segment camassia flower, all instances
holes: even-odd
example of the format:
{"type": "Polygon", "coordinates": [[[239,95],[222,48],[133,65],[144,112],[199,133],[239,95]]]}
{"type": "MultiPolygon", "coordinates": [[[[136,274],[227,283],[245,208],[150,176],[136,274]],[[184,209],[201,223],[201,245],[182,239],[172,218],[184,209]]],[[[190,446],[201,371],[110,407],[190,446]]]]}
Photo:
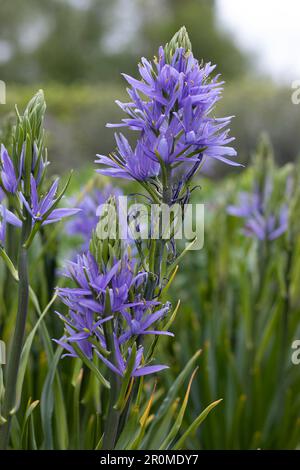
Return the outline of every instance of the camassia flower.
{"type": "Polygon", "coordinates": [[[8,193],[14,193],[17,191],[20,181],[22,172],[23,158],[20,159],[20,165],[18,178],[12,161],[5,146],[1,143],[1,179],[3,187],[8,193]]]}
{"type": "Polygon", "coordinates": [[[40,198],[38,194],[36,180],[31,173],[30,184],[30,201],[27,200],[22,192],[19,193],[20,200],[21,200],[31,217],[33,222],[41,221],[43,225],[52,223],[60,221],[62,218],[76,214],[81,209],[63,208],[55,208],[57,201],[55,198],[57,191],[58,187],[59,179],[56,179],[53,183],[48,192],[44,197],[40,198]]]}
{"type": "Polygon", "coordinates": [[[114,127],[126,127],[139,132],[136,148],[132,150],[125,137],[120,134],[115,134],[117,150],[108,157],[99,154],[97,162],[106,166],[98,172],[121,178],[133,178],[137,180],[145,180],[158,175],[162,162],[172,169],[183,163],[187,163],[196,171],[195,165],[205,157],[219,160],[230,165],[239,166],[237,162],[227,158],[236,156],[236,151],[229,145],[235,138],[229,137],[227,128],[232,117],[216,118],[211,115],[216,103],[220,100],[223,82],[218,81],[219,76],[211,77],[215,67],[209,63],[204,65],[200,64],[194,57],[191,51],[178,46],[169,62],[164,49],[160,47],[157,59],[152,63],[143,57],[139,66],[141,81],[124,74],[125,78],[129,85],[128,91],[131,101],[124,103],[116,102],[127,115],[120,124],[107,124],[114,127]]]}
{"type": "Polygon", "coordinates": [[[268,202],[270,195],[270,191],[265,191],[263,195],[256,187],[252,193],[242,192],[239,196],[239,205],[235,206],[231,205],[227,208],[228,213],[234,216],[244,218],[245,222],[244,229],[244,235],[251,237],[255,237],[262,241],[263,240],[273,240],[279,237],[288,230],[288,206],[284,204],[277,208],[276,212],[268,210],[268,202]]]}
{"type": "MultiPolygon", "coordinates": [[[[67,355],[77,356],[74,343],[78,346],[88,359],[92,359],[94,350],[108,367],[119,375],[123,375],[130,354],[132,343],[146,335],[174,335],[170,332],[158,329],[154,326],[162,321],[170,310],[170,304],[161,307],[159,302],[152,300],[145,300],[142,295],[147,275],[144,271],[136,273],[136,264],[126,256],[116,261],[110,268],[104,267],[100,268],[92,254],[88,252],[87,254],[79,255],[76,261],[69,263],[65,276],[75,282],[75,287],[58,288],[59,296],[62,301],[69,309],[69,316],[64,316],[57,312],[60,318],[65,323],[65,333],[61,339],[56,341],[67,351],[67,355]],[[105,333],[105,325],[110,321],[114,338],[114,352],[117,362],[113,362],[111,357],[107,358],[108,346],[105,333]]],[[[138,347],[132,376],[149,374],[167,367],[143,364],[143,349],[138,347]]]]}
{"type": "Polygon", "coordinates": [[[0,244],[2,247],[5,246],[6,234],[6,229],[7,223],[17,227],[21,227],[22,224],[20,220],[9,210],[7,208],[5,204],[5,195],[4,191],[0,188],[0,244]]]}
{"type": "Polygon", "coordinates": [[[12,225],[17,227],[21,227],[22,224],[20,220],[10,211],[6,208],[4,204],[0,204],[0,213],[1,217],[0,224],[0,243],[3,247],[5,245],[6,231],[6,224],[8,223],[12,225]]]}
{"type": "Polygon", "coordinates": [[[129,179],[144,181],[159,174],[160,166],[156,158],[153,158],[149,150],[150,146],[150,142],[148,142],[144,139],[140,139],[137,143],[135,149],[133,150],[128,141],[122,134],[117,134],[116,132],[115,137],[117,144],[117,152],[107,157],[103,155],[96,155],[99,157],[96,163],[100,163],[106,167],[97,171],[104,175],[129,179]]]}
{"type": "MultiPolygon", "coordinates": [[[[131,348],[128,349],[128,356],[127,360],[124,360],[117,337],[114,334],[114,349],[116,361],[116,364],[114,364],[109,360],[103,356],[100,352],[97,351],[97,354],[108,368],[120,376],[123,377],[126,371],[132,352],[131,348]]],[[[161,365],[143,366],[142,363],[144,347],[140,346],[137,351],[133,368],[131,375],[132,377],[136,377],[143,376],[158,372],[169,367],[165,365],[161,365]]]]}

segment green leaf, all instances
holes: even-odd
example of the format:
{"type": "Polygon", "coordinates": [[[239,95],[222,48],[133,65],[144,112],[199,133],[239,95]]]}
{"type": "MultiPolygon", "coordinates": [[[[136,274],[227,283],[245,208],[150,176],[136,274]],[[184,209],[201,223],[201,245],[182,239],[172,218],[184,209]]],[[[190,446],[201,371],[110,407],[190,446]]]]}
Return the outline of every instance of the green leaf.
{"type": "Polygon", "coordinates": [[[41,416],[44,435],[43,449],[53,449],[53,439],[52,418],[54,403],[53,388],[53,384],[55,376],[57,366],[63,350],[61,347],[58,347],[55,353],[51,364],[48,371],[43,388],[41,398],[41,416]]]}
{"type": "Polygon", "coordinates": [[[22,445],[22,449],[28,449],[28,441],[29,425],[31,416],[34,410],[38,405],[39,404],[39,400],[37,400],[31,403],[31,399],[30,399],[27,406],[23,422],[21,435],[22,445]]]}
{"type": "Polygon", "coordinates": [[[182,424],[183,419],[187,405],[191,387],[194,377],[198,369],[198,366],[194,371],[190,379],[184,399],[181,407],[178,414],[177,415],[175,422],[170,431],[159,448],[159,450],[168,449],[171,444],[175,438],[182,424]]]}
{"type": "Polygon", "coordinates": [[[174,416],[176,416],[176,415],[180,400],[178,397],[172,404],[172,405],[169,410],[165,415],[159,426],[157,426],[155,434],[153,434],[153,436],[152,441],[147,443],[147,450],[156,450],[159,448],[165,437],[168,433],[171,427],[171,425],[174,420],[174,416]]]}
{"type": "MultiPolygon", "coordinates": [[[[57,446],[61,451],[68,448],[69,433],[68,430],[66,412],[66,403],[63,392],[60,377],[59,370],[56,369],[55,377],[53,386],[54,390],[54,395],[55,405],[54,412],[57,446]]],[[[50,338],[45,322],[43,321],[40,325],[40,333],[47,356],[48,363],[51,364],[54,356],[53,348],[53,344],[50,338]]],[[[30,286],[29,291],[32,302],[39,316],[43,315],[42,314],[38,299],[32,288],[30,286]]],[[[56,293],[52,301],[56,299],[57,295],[56,293]]]]}
{"type": "Polygon", "coordinates": [[[81,368],[78,375],[76,379],[73,400],[73,422],[72,435],[74,443],[74,449],[80,449],[80,392],[83,376],[83,369],[81,368]]]}
{"type": "Polygon", "coordinates": [[[1,247],[0,248],[0,255],[5,263],[14,280],[19,281],[19,279],[18,272],[13,263],[7,254],[5,250],[1,247]]]}
{"type": "Polygon", "coordinates": [[[105,387],[109,389],[110,389],[110,384],[103,376],[95,365],[93,361],[86,358],[86,357],[82,352],[80,348],[74,343],[72,345],[75,351],[84,364],[93,372],[99,381],[105,387]]]}
{"type": "Polygon", "coordinates": [[[191,371],[195,363],[199,357],[202,351],[198,350],[194,355],[188,362],[184,368],[178,376],[174,381],[162,403],[156,412],[153,420],[147,433],[145,441],[143,444],[144,448],[147,448],[147,444],[152,438],[160,424],[161,421],[172,405],[177,398],[177,394],[179,390],[182,386],[185,380],[191,371]]]}
{"type": "Polygon", "coordinates": [[[139,421],[140,425],[140,427],[138,431],[126,448],[126,449],[131,450],[135,450],[140,448],[141,443],[144,436],[150,412],[154,398],[154,397],[156,385],[155,383],[152,393],[148,402],[145,410],[139,421]]]}
{"type": "Polygon", "coordinates": [[[194,365],[197,360],[201,354],[202,350],[198,350],[194,355],[188,362],[171,386],[167,395],[163,401],[156,414],[155,413],[154,424],[161,419],[169,408],[176,397],[178,391],[181,387],[194,365]]]}
{"type": "Polygon", "coordinates": [[[131,352],[127,367],[122,381],[122,384],[119,396],[116,403],[113,407],[117,410],[123,410],[126,404],[126,395],[129,383],[135,364],[137,349],[136,343],[134,343],[131,352]]]}
{"type": "Polygon", "coordinates": [[[168,276],[172,271],[174,271],[179,262],[197,241],[197,237],[195,237],[186,247],[179,255],[172,264],[168,267],[168,273],[167,271],[168,276]]]}
{"type": "Polygon", "coordinates": [[[50,308],[54,302],[58,294],[55,294],[50,301],[36,323],[34,327],[28,336],[23,347],[21,355],[20,364],[18,375],[16,390],[16,402],[11,414],[14,414],[18,409],[20,405],[22,393],[23,384],[26,370],[29,358],[29,356],[33,341],[36,333],[39,327],[50,308]]]}
{"type": "Polygon", "coordinates": [[[180,450],[188,437],[194,433],[212,410],[223,400],[219,399],[206,407],[190,426],[180,439],[179,439],[173,447],[173,450],[180,450]]]}

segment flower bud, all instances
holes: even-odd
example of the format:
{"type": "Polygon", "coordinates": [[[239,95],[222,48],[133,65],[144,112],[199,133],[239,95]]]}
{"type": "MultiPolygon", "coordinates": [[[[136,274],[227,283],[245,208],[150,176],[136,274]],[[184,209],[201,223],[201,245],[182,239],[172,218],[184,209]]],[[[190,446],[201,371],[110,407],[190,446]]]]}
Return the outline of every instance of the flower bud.
{"type": "Polygon", "coordinates": [[[167,43],[164,49],[165,51],[165,55],[166,61],[170,63],[171,62],[175,52],[177,48],[184,48],[186,52],[188,52],[192,51],[192,46],[186,29],[183,25],[175,34],[168,44],[167,43]]]}

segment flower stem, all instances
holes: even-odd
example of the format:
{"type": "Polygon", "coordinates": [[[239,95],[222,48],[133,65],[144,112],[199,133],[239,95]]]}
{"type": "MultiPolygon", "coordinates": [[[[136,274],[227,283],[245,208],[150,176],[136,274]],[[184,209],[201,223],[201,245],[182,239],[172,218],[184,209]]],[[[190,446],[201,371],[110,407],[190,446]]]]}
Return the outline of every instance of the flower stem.
{"type": "Polygon", "coordinates": [[[16,387],[21,355],[24,339],[25,329],[28,309],[29,289],[28,269],[27,250],[23,245],[28,235],[28,230],[30,230],[30,219],[23,222],[22,233],[20,243],[18,265],[19,280],[18,289],[18,307],[15,330],[12,342],[11,349],[6,368],[6,384],[2,415],[7,420],[0,428],[0,449],[6,449],[8,445],[12,414],[10,414],[15,405],[16,393],[16,387]]]}
{"type": "MultiPolygon", "coordinates": [[[[119,394],[121,384],[120,383],[120,378],[112,371],[110,371],[110,385],[111,387],[109,391],[110,396],[109,403],[109,407],[106,419],[104,431],[102,450],[110,450],[114,449],[116,440],[118,433],[119,422],[121,413],[120,414],[120,410],[114,408],[114,406],[117,401],[119,394]]],[[[116,364],[114,343],[113,336],[112,321],[107,321],[104,326],[104,331],[106,343],[108,349],[111,353],[113,357],[113,362],[116,364]]],[[[109,300],[106,304],[106,314],[107,316],[111,314],[109,300]]],[[[107,300],[109,297],[107,294],[107,300]]]]}
{"type": "Polygon", "coordinates": [[[119,386],[116,382],[116,378],[115,374],[111,371],[111,378],[110,382],[111,386],[110,395],[110,400],[108,413],[105,426],[102,450],[110,450],[114,449],[116,440],[118,433],[119,422],[121,413],[120,410],[113,408],[118,396],[119,386]]]}

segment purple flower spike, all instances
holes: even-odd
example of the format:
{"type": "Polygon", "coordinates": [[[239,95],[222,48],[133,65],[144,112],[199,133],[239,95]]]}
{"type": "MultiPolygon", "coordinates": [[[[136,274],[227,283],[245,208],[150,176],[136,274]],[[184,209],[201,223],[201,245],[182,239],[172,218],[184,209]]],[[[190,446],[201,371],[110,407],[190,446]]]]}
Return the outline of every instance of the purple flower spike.
{"type": "Polygon", "coordinates": [[[161,161],[173,168],[177,164],[188,163],[195,170],[195,166],[203,156],[218,160],[229,165],[238,166],[241,165],[230,158],[236,156],[236,152],[229,144],[235,139],[228,136],[228,126],[232,117],[218,118],[210,117],[215,105],[220,100],[223,82],[218,82],[218,76],[211,77],[215,67],[209,63],[203,66],[194,58],[192,52],[179,47],[175,52],[170,63],[166,61],[164,48],[160,47],[157,59],[153,64],[143,57],[139,66],[141,81],[124,74],[123,75],[129,85],[128,91],[131,101],[126,103],[116,102],[127,115],[120,124],[108,124],[109,127],[127,127],[132,130],[139,131],[138,141],[134,152],[123,135],[116,136],[117,152],[108,157],[100,156],[96,162],[106,166],[97,171],[103,174],[123,178],[128,178],[143,181],[159,174],[161,161]]]}
{"type": "MultiPolygon", "coordinates": [[[[88,359],[92,359],[94,350],[108,368],[118,375],[123,376],[126,370],[131,351],[132,342],[140,340],[146,335],[163,335],[174,336],[170,332],[157,328],[156,325],[161,323],[171,309],[169,303],[157,309],[161,304],[157,301],[144,299],[142,295],[145,289],[145,282],[147,278],[147,273],[143,271],[136,274],[136,267],[134,262],[126,256],[116,261],[111,268],[104,268],[100,269],[90,251],[77,257],[76,262],[69,263],[65,276],[73,281],[74,287],[58,288],[59,297],[69,309],[69,314],[64,316],[56,312],[65,325],[65,335],[57,342],[67,350],[67,355],[77,356],[72,344],[76,343],[88,359]],[[103,349],[108,351],[104,331],[106,322],[111,322],[114,336],[114,354],[107,357],[103,353],[103,349]],[[110,304],[109,316],[106,310],[107,300],[109,294],[110,304]]],[[[139,347],[132,376],[146,375],[160,371],[167,366],[142,364],[143,349],[139,347]]]]}
{"type": "Polygon", "coordinates": [[[227,212],[231,215],[245,219],[244,232],[245,235],[251,237],[256,237],[259,241],[267,240],[271,241],[277,239],[288,230],[288,216],[289,212],[287,204],[281,205],[276,213],[272,211],[268,210],[269,201],[272,195],[273,188],[272,181],[268,177],[265,182],[265,186],[262,191],[258,191],[257,187],[254,187],[253,193],[243,192],[239,194],[239,205],[235,206],[231,205],[227,207],[227,212]]]}

